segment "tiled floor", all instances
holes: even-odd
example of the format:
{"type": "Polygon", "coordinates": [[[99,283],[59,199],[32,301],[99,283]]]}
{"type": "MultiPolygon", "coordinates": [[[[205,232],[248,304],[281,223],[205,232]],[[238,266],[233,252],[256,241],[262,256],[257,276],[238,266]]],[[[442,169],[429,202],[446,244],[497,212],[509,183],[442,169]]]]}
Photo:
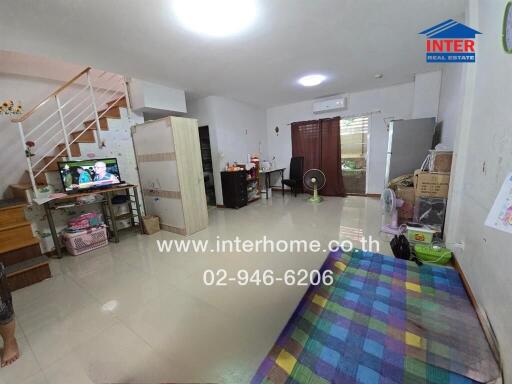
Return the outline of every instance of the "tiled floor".
{"type": "MultiPolygon", "coordinates": [[[[51,261],[54,278],[13,293],[22,358],[11,367],[0,369],[0,384],[50,384],[196,382],[247,383],[295,308],[307,287],[303,286],[287,286],[282,282],[269,286],[238,286],[234,282],[224,287],[209,287],[204,285],[202,278],[205,269],[224,269],[233,277],[240,268],[249,271],[271,269],[278,275],[289,269],[318,268],[326,257],[326,252],[250,253],[158,253],[156,239],[183,239],[166,231],[150,236],[126,234],[120,242],[88,254],[51,261]]],[[[294,198],[275,194],[269,201],[262,200],[240,210],[211,209],[209,228],[190,238],[216,240],[217,235],[227,239],[262,239],[264,235],[271,239],[318,239],[325,248],[329,240],[355,238],[371,235],[381,240],[381,253],[391,254],[385,236],[378,234],[381,223],[380,204],[379,200],[360,197],[328,198],[320,205],[310,205],[301,197],[294,198]]]]}

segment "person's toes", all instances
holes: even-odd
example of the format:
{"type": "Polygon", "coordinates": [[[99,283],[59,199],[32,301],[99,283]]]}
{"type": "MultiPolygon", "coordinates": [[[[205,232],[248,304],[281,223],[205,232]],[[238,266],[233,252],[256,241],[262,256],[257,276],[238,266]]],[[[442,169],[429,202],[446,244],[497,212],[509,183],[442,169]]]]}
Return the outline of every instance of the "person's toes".
{"type": "Polygon", "coordinates": [[[2,368],[7,366],[11,364],[16,361],[19,357],[20,355],[17,343],[15,341],[10,347],[6,349],[5,346],[2,354],[1,365],[2,368]]]}
{"type": "Polygon", "coordinates": [[[20,356],[16,355],[6,361],[5,366],[8,366],[15,362],[19,357],[20,356]]]}
{"type": "Polygon", "coordinates": [[[17,360],[17,356],[16,358],[11,359],[8,363],[7,365],[11,365],[13,363],[17,360]]]}

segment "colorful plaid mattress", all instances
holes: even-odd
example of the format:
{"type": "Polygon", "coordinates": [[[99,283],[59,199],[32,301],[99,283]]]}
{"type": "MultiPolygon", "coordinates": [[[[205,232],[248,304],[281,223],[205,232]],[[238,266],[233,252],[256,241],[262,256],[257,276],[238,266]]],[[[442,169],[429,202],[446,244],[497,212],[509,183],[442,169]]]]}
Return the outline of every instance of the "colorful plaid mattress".
{"type": "Polygon", "coordinates": [[[428,265],[418,266],[414,263],[377,254],[355,250],[350,254],[344,254],[340,251],[331,253],[321,269],[332,269],[335,279],[331,286],[310,287],[285,328],[253,378],[252,383],[363,383],[367,384],[390,383],[433,383],[440,384],[488,382],[499,377],[499,371],[472,306],[456,271],[449,268],[428,265]]]}

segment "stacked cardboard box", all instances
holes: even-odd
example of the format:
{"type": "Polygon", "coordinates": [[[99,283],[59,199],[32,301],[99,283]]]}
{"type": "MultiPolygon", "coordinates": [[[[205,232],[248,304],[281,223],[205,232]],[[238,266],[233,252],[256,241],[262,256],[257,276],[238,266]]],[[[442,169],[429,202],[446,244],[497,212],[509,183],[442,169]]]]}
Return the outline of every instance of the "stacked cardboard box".
{"type": "Polygon", "coordinates": [[[403,201],[403,204],[397,209],[399,222],[401,224],[412,220],[413,218],[414,211],[415,193],[413,185],[413,174],[406,175],[400,176],[390,181],[388,185],[389,188],[393,189],[397,198],[403,201]]]}
{"type": "Polygon", "coordinates": [[[428,160],[428,171],[432,173],[442,173],[449,174],[451,171],[453,152],[451,151],[431,150],[429,154],[428,160]]]}
{"type": "Polygon", "coordinates": [[[428,164],[428,171],[416,170],[414,174],[415,207],[414,210],[414,221],[420,223],[429,225],[441,231],[444,224],[444,221],[450,182],[450,173],[453,153],[446,151],[431,151],[428,164]]]}
{"type": "Polygon", "coordinates": [[[441,230],[443,224],[449,188],[451,164],[453,152],[432,150],[429,154],[423,166],[424,170],[420,169],[415,171],[413,175],[405,175],[395,178],[389,183],[389,187],[394,190],[397,198],[403,200],[403,205],[398,208],[398,216],[400,224],[410,221],[414,221],[431,225],[441,230]]]}
{"type": "Polygon", "coordinates": [[[447,198],[448,194],[450,178],[450,174],[445,174],[431,173],[426,171],[416,170],[414,174],[414,188],[416,197],[423,197],[430,198],[434,197],[441,198],[447,198]]]}

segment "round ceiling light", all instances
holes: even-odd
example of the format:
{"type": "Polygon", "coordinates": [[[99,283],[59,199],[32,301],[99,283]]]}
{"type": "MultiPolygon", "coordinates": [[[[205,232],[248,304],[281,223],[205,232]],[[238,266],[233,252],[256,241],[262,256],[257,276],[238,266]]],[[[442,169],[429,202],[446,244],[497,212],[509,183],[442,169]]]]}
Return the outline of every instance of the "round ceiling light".
{"type": "Polygon", "coordinates": [[[311,74],[313,75],[308,75],[303,77],[298,80],[299,84],[306,87],[316,86],[322,83],[326,80],[326,76],[319,74],[311,74]]]}
{"type": "Polygon", "coordinates": [[[196,33],[213,37],[225,37],[236,34],[248,28],[254,21],[257,15],[257,11],[256,0],[173,0],[173,10],[175,15],[185,28],[196,33]]]}

